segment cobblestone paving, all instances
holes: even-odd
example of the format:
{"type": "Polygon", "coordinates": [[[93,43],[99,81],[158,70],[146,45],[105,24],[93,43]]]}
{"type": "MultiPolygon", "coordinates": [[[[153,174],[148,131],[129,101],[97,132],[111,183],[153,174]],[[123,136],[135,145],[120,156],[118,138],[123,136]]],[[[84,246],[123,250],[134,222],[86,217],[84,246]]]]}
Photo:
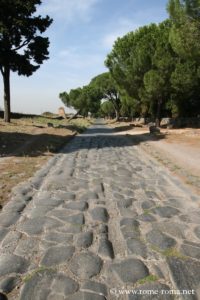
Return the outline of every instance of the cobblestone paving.
{"type": "Polygon", "coordinates": [[[58,300],[149,299],[200,299],[200,200],[176,179],[171,178],[170,173],[138,148],[129,137],[113,135],[112,130],[98,122],[84,134],[76,137],[36,175],[32,181],[17,187],[10,202],[4,207],[0,217],[0,292],[0,299],[4,299],[3,294],[9,299],[32,300],[58,300]],[[176,296],[170,295],[170,290],[191,290],[188,295],[176,296]],[[134,291],[126,296],[125,291],[134,291]]]}

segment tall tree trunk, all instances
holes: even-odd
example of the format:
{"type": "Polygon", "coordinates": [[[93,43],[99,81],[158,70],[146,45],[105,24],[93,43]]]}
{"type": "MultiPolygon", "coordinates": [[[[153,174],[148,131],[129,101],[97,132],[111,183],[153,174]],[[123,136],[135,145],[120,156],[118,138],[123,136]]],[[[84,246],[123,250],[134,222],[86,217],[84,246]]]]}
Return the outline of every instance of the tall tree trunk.
{"type": "Polygon", "coordinates": [[[70,121],[75,118],[77,117],[80,112],[80,110],[70,118],[69,119],[68,121],[70,121]]]}
{"type": "Polygon", "coordinates": [[[156,117],[156,121],[155,124],[156,122],[156,127],[160,127],[161,116],[161,112],[162,100],[160,100],[162,99],[158,100],[157,107],[156,117]]]}
{"type": "Polygon", "coordinates": [[[11,112],[10,107],[10,70],[9,66],[5,66],[4,68],[3,75],[4,91],[4,121],[6,122],[10,122],[10,116],[11,112]]]}
{"type": "Polygon", "coordinates": [[[115,117],[116,121],[119,121],[119,116],[120,118],[119,112],[116,108],[115,110],[115,117]]]}

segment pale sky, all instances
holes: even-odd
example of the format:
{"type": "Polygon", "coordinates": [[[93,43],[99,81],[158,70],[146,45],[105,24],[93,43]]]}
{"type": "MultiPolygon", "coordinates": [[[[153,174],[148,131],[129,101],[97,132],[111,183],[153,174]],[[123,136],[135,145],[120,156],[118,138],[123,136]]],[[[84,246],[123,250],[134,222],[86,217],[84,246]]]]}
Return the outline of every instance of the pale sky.
{"type": "MultiPolygon", "coordinates": [[[[112,48],[113,42],[119,37],[142,26],[153,22],[157,23],[162,21],[167,18],[166,5],[168,0],[62,0],[42,0],[43,4],[38,9],[38,13],[42,14],[43,16],[47,14],[54,19],[53,23],[45,33],[44,36],[50,37],[50,59],[44,62],[40,69],[34,73],[31,77],[18,76],[12,72],[11,77],[11,107],[13,112],[34,113],[41,113],[46,111],[57,112],[58,108],[63,105],[58,96],[60,92],[67,91],[74,88],[88,84],[93,77],[107,70],[104,65],[105,58],[112,48]]],[[[3,108],[3,86],[1,77],[0,88],[0,108],[3,108]]]]}

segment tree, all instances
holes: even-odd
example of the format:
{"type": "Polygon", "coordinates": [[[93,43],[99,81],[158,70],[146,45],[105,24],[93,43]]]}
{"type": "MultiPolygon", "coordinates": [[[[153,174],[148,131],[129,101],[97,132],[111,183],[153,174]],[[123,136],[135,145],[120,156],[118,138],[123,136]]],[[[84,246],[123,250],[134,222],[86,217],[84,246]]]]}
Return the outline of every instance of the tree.
{"type": "Polygon", "coordinates": [[[10,122],[10,71],[16,72],[20,75],[31,76],[40,66],[44,60],[48,59],[49,38],[39,35],[45,32],[52,22],[52,20],[49,16],[43,17],[35,15],[37,9],[37,5],[41,5],[41,0],[1,0],[0,3],[0,69],[3,77],[4,91],[4,119],[6,122],[10,122]]]}
{"type": "Polygon", "coordinates": [[[171,77],[171,84],[173,89],[172,93],[172,97],[174,108],[173,108],[177,115],[178,116],[192,116],[200,114],[200,80],[199,76],[200,60],[200,4],[199,0],[170,0],[168,4],[168,9],[173,25],[171,29],[169,38],[171,46],[178,57],[177,63],[174,71],[171,77]]]}
{"type": "Polygon", "coordinates": [[[137,108],[137,113],[141,114],[142,107],[146,106],[146,97],[140,97],[145,95],[144,90],[145,89],[144,84],[143,78],[145,73],[149,71],[152,67],[152,57],[155,51],[156,43],[156,38],[158,29],[156,24],[152,24],[148,26],[144,26],[140,28],[134,32],[130,32],[123,37],[117,39],[111,52],[107,57],[105,63],[109,70],[112,78],[115,80],[120,89],[120,93],[124,95],[123,98],[129,99],[129,106],[130,104],[130,98],[134,103],[130,106],[137,108]],[[140,101],[140,106],[137,105],[140,101]],[[141,111],[138,111],[139,107],[141,111]]]}
{"type": "Polygon", "coordinates": [[[91,80],[90,87],[91,85],[94,89],[99,90],[100,94],[103,100],[104,99],[110,101],[113,105],[115,112],[115,116],[117,121],[118,119],[119,121],[121,104],[120,100],[119,91],[115,82],[108,72],[107,73],[103,73],[97,76],[91,80]]]}
{"type": "Polygon", "coordinates": [[[155,118],[157,126],[161,126],[160,125],[161,116],[166,112],[166,105],[169,101],[172,89],[170,79],[171,79],[171,75],[174,70],[177,58],[176,54],[173,51],[171,46],[169,42],[169,34],[171,27],[171,23],[168,19],[158,25],[158,30],[157,30],[155,50],[152,56],[152,65],[150,70],[144,74],[144,82],[146,93],[146,98],[147,96],[149,101],[150,107],[150,112],[155,118]]]}
{"type": "Polygon", "coordinates": [[[60,93],[59,97],[66,106],[71,107],[72,107],[77,110],[77,114],[82,114],[85,118],[88,114],[88,112],[91,112],[92,114],[96,114],[100,108],[101,98],[102,100],[102,95],[99,90],[95,88],[91,85],[88,85],[81,88],[71,89],[69,93],[69,94],[66,92],[60,93]]]}
{"type": "Polygon", "coordinates": [[[107,101],[104,101],[101,105],[100,110],[100,114],[104,116],[105,118],[105,116],[110,118],[114,116],[115,114],[115,112],[112,102],[111,103],[108,99],[107,101]]]}

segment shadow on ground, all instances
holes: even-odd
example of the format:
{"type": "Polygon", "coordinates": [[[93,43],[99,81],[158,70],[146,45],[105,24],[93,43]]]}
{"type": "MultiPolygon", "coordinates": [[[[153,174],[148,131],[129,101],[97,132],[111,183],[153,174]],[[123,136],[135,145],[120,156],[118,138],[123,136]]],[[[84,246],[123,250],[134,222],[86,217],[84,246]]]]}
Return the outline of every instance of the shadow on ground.
{"type": "Polygon", "coordinates": [[[48,150],[53,153],[57,153],[59,149],[61,153],[68,153],[79,150],[84,149],[95,149],[109,147],[130,147],[141,143],[145,141],[154,141],[159,140],[165,138],[165,135],[161,135],[155,136],[148,133],[144,133],[131,136],[121,134],[117,135],[114,129],[108,128],[103,127],[99,125],[95,125],[94,127],[90,128],[80,135],[74,137],[72,136],[66,136],[46,134],[38,134],[34,136],[30,134],[15,132],[0,132],[0,156],[3,157],[15,156],[17,157],[28,156],[32,157],[44,155],[48,150]],[[72,145],[71,144],[63,148],[62,148],[72,137],[74,141],[72,145]],[[12,146],[7,149],[6,144],[8,140],[12,146]],[[16,147],[19,146],[20,141],[20,147],[16,147]]]}

